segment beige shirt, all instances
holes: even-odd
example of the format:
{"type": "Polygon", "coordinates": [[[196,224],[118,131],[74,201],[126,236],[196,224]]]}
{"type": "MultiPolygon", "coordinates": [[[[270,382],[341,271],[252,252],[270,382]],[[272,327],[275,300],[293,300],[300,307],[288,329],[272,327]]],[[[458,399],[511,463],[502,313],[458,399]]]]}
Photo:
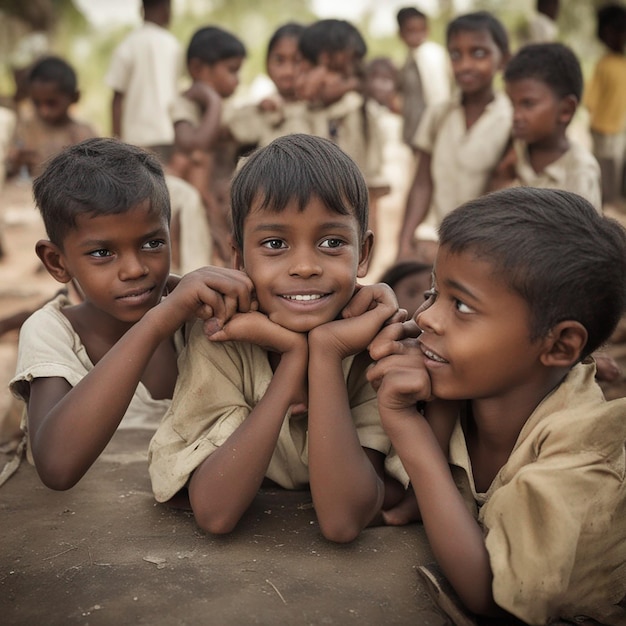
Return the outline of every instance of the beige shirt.
{"type": "Polygon", "coordinates": [[[383,173],[383,137],[380,125],[380,110],[376,102],[368,100],[364,108],[363,96],[355,92],[348,92],[338,101],[326,107],[312,107],[310,111],[311,133],[332,140],[355,161],[362,173],[369,188],[385,187],[389,184],[383,173]]]}
{"type": "Polygon", "coordinates": [[[524,425],[508,461],[501,469],[486,493],[477,493],[473,482],[471,465],[460,420],[455,427],[450,446],[450,461],[461,474],[462,490],[473,508],[479,507],[478,520],[484,530],[493,576],[493,595],[498,605],[530,624],[544,624],[552,617],[571,618],[586,615],[607,624],[626,624],[626,611],[620,612],[614,605],[626,594],[626,398],[607,402],[595,380],[595,366],[591,361],[575,366],[556,390],[542,401],[524,425]]]}
{"type": "MultiPolygon", "coordinates": [[[[20,330],[16,374],[9,383],[11,391],[16,397],[28,402],[30,395],[30,384],[35,378],[54,377],[64,378],[73,388],[94,367],[80,338],[67,318],[62,312],[62,308],[71,305],[66,296],[60,295],[45,305],[28,318],[20,330]]],[[[146,387],[140,381],[119,428],[138,428],[154,430],[171,403],[170,399],[154,399],[146,387]]],[[[182,350],[182,333],[176,333],[175,342],[178,350],[182,350]]]]}
{"type": "Polygon", "coordinates": [[[516,180],[513,185],[529,186],[533,187],[559,189],[575,193],[585,198],[601,213],[602,208],[600,167],[595,157],[581,145],[575,142],[570,142],[570,149],[558,159],[549,165],[541,172],[536,172],[530,163],[526,142],[515,140],[514,147],[516,158],[516,180]]]}
{"type": "Polygon", "coordinates": [[[448,213],[465,202],[481,196],[484,192],[494,169],[501,159],[510,136],[512,121],[512,108],[508,97],[502,93],[496,93],[495,97],[477,121],[467,130],[464,111],[460,100],[453,100],[427,108],[418,129],[412,145],[431,155],[431,175],[433,183],[433,192],[430,210],[432,223],[437,227],[448,213]]]}
{"type": "MultiPolygon", "coordinates": [[[[167,501],[185,486],[193,471],[234,433],[265,394],[273,375],[266,351],[256,345],[236,342],[212,343],[204,336],[202,323],[198,322],[192,328],[188,343],[179,360],[179,376],[171,406],[152,439],[149,450],[149,469],[155,498],[161,502],[167,501]]],[[[265,476],[286,489],[300,489],[309,485],[307,414],[292,415],[288,413],[285,417],[272,458],[265,476]]],[[[361,445],[389,455],[391,445],[380,423],[375,392],[364,376],[369,360],[362,357],[351,357],[342,362],[353,419],[361,445]]],[[[389,473],[406,485],[408,478],[395,454],[388,457],[386,465],[389,473]]]]}
{"type": "Polygon", "coordinates": [[[124,94],[122,113],[121,140],[144,147],[173,144],[174,140],[173,126],[169,114],[170,105],[178,92],[178,83],[182,74],[183,64],[182,49],[177,39],[167,30],[151,22],[146,22],[125,38],[115,50],[105,79],[108,86],[115,91],[124,94]]]}
{"type": "Polygon", "coordinates": [[[237,142],[241,144],[252,144],[262,147],[267,145],[276,138],[293,133],[311,133],[311,125],[309,120],[307,103],[300,101],[295,102],[280,102],[275,111],[262,111],[257,104],[243,106],[234,108],[227,124],[230,131],[237,142]]]}

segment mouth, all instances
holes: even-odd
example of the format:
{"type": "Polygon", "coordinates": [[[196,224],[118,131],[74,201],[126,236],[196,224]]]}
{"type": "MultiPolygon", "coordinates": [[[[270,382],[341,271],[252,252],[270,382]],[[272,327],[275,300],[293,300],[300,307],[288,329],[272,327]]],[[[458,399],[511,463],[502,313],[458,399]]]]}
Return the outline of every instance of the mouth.
{"type": "Polygon", "coordinates": [[[430,361],[437,363],[447,364],[448,361],[430,349],[420,342],[419,345],[422,352],[425,357],[430,361]]]}
{"type": "Polygon", "coordinates": [[[140,304],[149,299],[154,289],[154,285],[153,287],[132,290],[125,294],[115,297],[119,301],[135,304],[140,304]]]}
{"type": "Polygon", "coordinates": [[[285,294],[280,296],[283,298],[290,301],[301,302],[307,302],[316,301],[323,298],[328,294],[285,294]]]}

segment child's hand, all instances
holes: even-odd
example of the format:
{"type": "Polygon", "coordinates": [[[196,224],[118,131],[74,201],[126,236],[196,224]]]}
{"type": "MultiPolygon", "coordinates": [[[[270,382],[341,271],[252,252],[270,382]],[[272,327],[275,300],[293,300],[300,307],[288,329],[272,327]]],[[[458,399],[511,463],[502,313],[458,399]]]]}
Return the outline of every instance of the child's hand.
{"type": "Polygon", "coordinates": [[[299,99],[305,100],[311,102],[316,102],[321,99],[323,88],[327,79],[328,71],[324,66],[320,65],[309,70],[297,83],[296,94],[299,99]]]}
{"type": "Polygon", "coordinates": [[[282,354],[299,349],[306,350],[306,339],[305,335],[287,329],[273,322],[263,313],[252,311],[233,315],[224,326],[206,334],[211,341],[235,341],[251,343],[261,347],[267,351],[282,354]]]}
{"type": "Polygon", "coordinates": [[[280,98],[276,96],[272,97],[267,97],[262,100],[258,105],[258,109],[262,112],[276,112],[282,110],[282,102],[280,98]]]}
{"type": "Polygon", "coordinates": [[[182,277],[171,294],[166,297],[158,307],[163,315],[175,329],[194,316],[204,320],[211,328],[220,329],[237,312],[244,313],[255,309],[257,305],[253,295],[254,291],[252,282],[246,274],[237,270],[208,266],[189,273],[182,277]]]}
{"type": "Polygon", "coordinates": [[[207,84],[196,80],[187,91],[182,95],[204,107],[210,106],[211,102],[220,101],[221,99],[217,91],[207,84]]]}
{"type": "Polygon", "coordinates": [[[309,345],[321,345],[327,353],[332,354],[341,359],[365,350],[384,324],[396,319],[399,321],[406,318],[406,311],[400,311],[393,291],[387,284],[378,284],[358,287],[353,297],[342,312],[342,319],[331,321],[312,330],[309,334],[309,345]]]}

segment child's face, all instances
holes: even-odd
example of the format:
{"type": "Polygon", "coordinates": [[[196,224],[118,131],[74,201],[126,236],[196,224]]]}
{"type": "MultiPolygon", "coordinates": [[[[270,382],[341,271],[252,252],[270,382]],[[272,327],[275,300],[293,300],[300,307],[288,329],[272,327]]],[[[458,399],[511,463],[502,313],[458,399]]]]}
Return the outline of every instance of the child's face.
{"type": "Polygon", "coordinates": [[[168,225],[165,218],[150,208],[150,200],[145,200],[123,214],[100,216],[79,215],[76,220],[76,227],[70,230],[64,240],[61,258],[67,273],[78,282],[85,296],[85,303],[97,312],[121,322],[134,323],[161,300],[169,273],[170,263],[170,241],[168,225]]]}
{"type": "Polygon", "coordinates": [[[273,322],[296,332],[307,332],[320,325],[335,319],[353,296],[357,278],[365,275],[368,265],[372,239],[371,234],[361,241],[357,219],[352,215],[342,215],[330,210],[317,198],[313,196],[303,211],[299,210],[297,201],[291,201],[281,213],[258,208],[258,202],[253,203],[243,227],[243,251],[236,253],[237,264],[248,274],[254,284],[259,307],[273,322]]]}
{"type": "Polygon", "coordinates": [[[477,31],[460,31],[450,36],[447,44],[455,79],[462,93],[468,95],[474,95],[484,91],[492,89],[492,82],[496,74],[502,67],[504,59],[501,51],[496,44],[491,35],[486,29],[477,31]]]}
{"type": "Polygon", "coordinates": [[[243,61],[243,57],[232,57],[215,62],[212,64],[203,63],[200,67],[198,74],[195,79],[207,84],[215,89],[222,98],[226,98],[232,95],[236,89],[239,83],[239,74],[243,61]]]}
{"type": "Polygon", "coordinates": [[[301,61],[301,56],[299,52],[297,39],[293,37],[281,37],[272,48],[268,55],[267,62],[267,71],[269,76],[275,84],[280,95],[287,100],[291,100],[295,98],[295,80],[299,70],[301,61]]]}
{"type": "Polygon", "coordinates": [[[61,90],[55,82],[35,80],[31,83],[29,93],[37,114],[41,120],[50,125],[61,125],[68,121],[69,117],[68,111],[71,105],[76,102],[78,98],[78,94],[69,94],[61,90]]]}
{"type": "Polygon", "coordinates": [[[527,303],[493,272],[492,264],[469,253],[452,254],[444,246],[438,251],[434,275],[434,289],[436,296],[432,305],[416,317],[417,324],[424,331],[419,339],[424,358],[424,362],[431,378],[433,394],[441,399],[508,399],[540,372],[539,356],[543,340],[530,341],[530,312],[527,303]]]}
{"type": "Polygon", "coordinates": [[[405,21],[399,31],[400,37],[408,48],[414,49],[420,46],[426,39],[428,35],[428,28],[426,20],[420,17],[411,17],[405,21]]]}
{"type": "Polygon", "coordinates": [[[530,78],[506,82],[506,91],[513,105],[513,134],[516,139],[522,140],[529,144],[534,144],[557,137],[571,118],[563,98],[558,97],[551,88],[542,81],[530,78]]]}

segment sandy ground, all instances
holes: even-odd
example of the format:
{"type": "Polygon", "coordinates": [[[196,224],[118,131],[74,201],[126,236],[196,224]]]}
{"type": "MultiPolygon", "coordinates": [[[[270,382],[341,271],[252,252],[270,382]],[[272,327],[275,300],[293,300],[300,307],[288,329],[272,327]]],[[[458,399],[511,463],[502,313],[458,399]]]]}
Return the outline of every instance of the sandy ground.
{"type": "MultiPolygon", "coordinates": [[[[433,560],[421,526],[367,529],[357,541],[347,546],[332,545],[321,537],[307,492],[262,491],[238,530],[228,537],[212,537],[200,532],[189,514],[154,504],[147,473],[146,449],[150,434],[142,431],[119,431],[98,461],[75,489],[61,494],[42,487],[33,468],[25,463],[0,490],[0,623],[5,624],[247,624],[411,624],[441,626],[452,623],[436,606],[416,568],[433,560]]],[[[10,183],[0,193],[0,207],[5,255],[0,264],[0,317],[35,305],[54,294],[61,286],[41,271],[34,250],[35,241],[44,236],[43,226],[32,202],[30,185],[10,183]]],[[[381,201],[378,218],[379,232],[369,281],[373,281],[393,260],[406,183],[402,175],[411,160],[404,148],[393,142],[389,147],[392,193],[381,201]]],[[[16,332],[0,337],[0,416],[13,416],[0,421],[0,442],[15,432],[17,412],[5,387],[14,371],[17,341],[16,332]]],[[[626,382],[623,378],[605,388],[608,397],[626,396],[626,382]]],[[[607,348],[626,369],[626,343],[614,343],[607,348]]],[[[0,450],[0,467],[10,457],[0,450]]]]}

